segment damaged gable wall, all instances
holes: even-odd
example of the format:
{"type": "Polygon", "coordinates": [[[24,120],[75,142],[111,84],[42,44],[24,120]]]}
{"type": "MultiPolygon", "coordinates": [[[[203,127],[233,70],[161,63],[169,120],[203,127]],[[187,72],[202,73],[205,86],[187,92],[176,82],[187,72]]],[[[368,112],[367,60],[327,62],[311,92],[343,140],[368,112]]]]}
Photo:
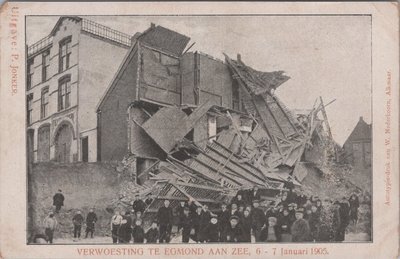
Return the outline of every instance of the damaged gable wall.
{"type": "Polygon", "coordinates": [[[211,57],[200,54],[200,104],[207,102],[205,101],[211,100],[213,104],[227,108],[232,108],[232,81],[230,73],[228,67],[221,61],[216,60],[211,58],[211,57]]]}
{"type": "Polygon", "coordinates": [[[228,108],[232,108],[232,79],[228,67],[221,61],[215,59],[205,54],[194,52],[190,52],[183,55],[181,59],[182,89],[182,104],[191,105],[199,105],[211,100],[212,104],[228,108]]]}
{"type": "Polygon", "coordinates": [[[128,146],[127,129],[128,128],[126,116],[128,107],[131,102],[135,100],[136,92],[136,83],[138,67],[138,59],[137,48],[135,47],[127,60],[126,66],[123,66],[119,76],[116,78],[102,103],[99,108],[98,118],[99,152],[100,156],[98,160],[105,161],[110,161],[121,160],[126,155],[128,146]]]}
{"type": "Polygon", "coordinates": [[[141,46],[141,62],[140,85],[140,89],[139,91],[141,100],[147,100],[170,105],[180,105],[179,63],[179,59],[148,48],[144,46],[141,46]]]}

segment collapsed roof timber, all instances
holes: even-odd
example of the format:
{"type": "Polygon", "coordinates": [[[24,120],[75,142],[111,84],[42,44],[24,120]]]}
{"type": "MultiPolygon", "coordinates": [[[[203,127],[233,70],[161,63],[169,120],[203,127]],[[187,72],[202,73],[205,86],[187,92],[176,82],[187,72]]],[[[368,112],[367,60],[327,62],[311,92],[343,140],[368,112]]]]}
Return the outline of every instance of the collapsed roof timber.
{"type": "Polygon", "coordinates": [[[128,156],[132,175],[138,184],[152,185],[158,197],[149,208],[154,211],[164,198],[173,200],[172,206],[179,201],[191,199],[201,204],[208,204],[210,208],[215,208],[236,190],[256,186],[265,190],[265,194],[272,197],[283,188],[286,182],[291,181],[298,187],[308,173],[308,169],[323,166],[337,149],[332,138],[322,98],[317,100],[309,111],[301,113],[291,112],[273,92],[290,78],[283,71],[261,72],[246,65],[239,56],[235,61],[225,54],[225,63],[200,52],[184,51],[190,40],[187,36],[153,24],[148,30],[135,36],[136,43],[131,48],[109,88],[98,106],[101,160],[110,160],[121,155],[128,156]],[[120,138],[117,129],[126,128],[129,136],[120,138]],[[128,107],[128,122],[124,107],[128,107]]]}

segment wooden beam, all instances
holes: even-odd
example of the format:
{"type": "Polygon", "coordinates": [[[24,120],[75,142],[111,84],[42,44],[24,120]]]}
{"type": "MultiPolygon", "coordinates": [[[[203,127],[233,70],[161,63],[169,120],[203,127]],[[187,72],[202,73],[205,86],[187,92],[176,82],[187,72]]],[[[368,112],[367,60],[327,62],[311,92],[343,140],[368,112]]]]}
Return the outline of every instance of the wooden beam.
{"type": "MultiPolygon", "coordinates": [[[[230,162],[234,164],[250,174],[254,177],[262,181],[265,181],[265,179],[261,178],[249,170],[238,163],[236,161],[230,160],[230,162]]],[[[226,158],[226,156],[219,151],[214,148],[210,146],[207,147],[210,148],[212,150],[216,153],[226,158]]],[[[257,172],[258,170],[259,169],[254,168],[257,172]]],[[[230,167],[229,168],[232,170],[230,167]]]]}
{"type": "MultiPolygon", "coordinates": [[[[217,171],[212,167],[205,163],[199,159],[195,158],[191,158],[193,159],[197,162],[201,164],[209,169],[214,172],[216,176],[218,176],[217,171]]],[[[226,173],[220,172],[219,173],[219,174],[231,181],[235,183],[240,186],[244,185],[243,184],[239,182],[238,181],[233,179],[225,174],[226,173]]]]}
{"type": "Polygon", "coordinates": [[[193,184],[189,183],[177,182],[176,184],[184,186],[193,187],[201,189],[209,190],[213,191],[222,192],[223,190],[224,189],[216,188],[209,186],[193,184]]]}

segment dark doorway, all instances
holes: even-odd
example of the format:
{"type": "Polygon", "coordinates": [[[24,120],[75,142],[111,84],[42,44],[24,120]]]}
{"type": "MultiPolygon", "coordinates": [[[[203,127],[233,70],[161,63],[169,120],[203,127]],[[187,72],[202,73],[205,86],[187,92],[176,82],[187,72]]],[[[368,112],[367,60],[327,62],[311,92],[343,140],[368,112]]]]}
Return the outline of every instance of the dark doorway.
{"type": "Polygon", "coordinates": [[[37,159],[39,162],[43,162],[51,160],[50,159],[50,127],[51,126],[47,125],[39,128],[38,133],[38,138],[37,159]]]}
{"type": "Polygon", "coordinates": [[[81,139],[82,153],[82,162],[88,162],[88,137],[84,137],[81,139]]]}
{"type": "Polygon", "coordinates": [[[57,133],[56,138],[55,144],[56,152],[56,156],[55,156],[57,161],[63,163],[67,163],[71,162],[70,155],[72,140],[72,129],[69,125],[65,124],[60,127],[60,128],[57,133]]]}

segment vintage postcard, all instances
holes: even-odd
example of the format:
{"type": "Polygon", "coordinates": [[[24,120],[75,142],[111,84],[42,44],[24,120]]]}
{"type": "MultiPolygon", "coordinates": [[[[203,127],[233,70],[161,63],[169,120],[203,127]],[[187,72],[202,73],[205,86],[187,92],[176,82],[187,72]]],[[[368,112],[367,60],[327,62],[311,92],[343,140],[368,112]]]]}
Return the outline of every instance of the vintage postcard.
{"type": "Polygon", "coordinates": [[[358,258],[394,259],[399,257],[399,20],[397,2],[351,3],[325,2],[249,2],[85,3],[70,2],[46,3],[8,2],[1,7],[0,51],[1,67],[0,108],[0,258],[358,258]]]}

